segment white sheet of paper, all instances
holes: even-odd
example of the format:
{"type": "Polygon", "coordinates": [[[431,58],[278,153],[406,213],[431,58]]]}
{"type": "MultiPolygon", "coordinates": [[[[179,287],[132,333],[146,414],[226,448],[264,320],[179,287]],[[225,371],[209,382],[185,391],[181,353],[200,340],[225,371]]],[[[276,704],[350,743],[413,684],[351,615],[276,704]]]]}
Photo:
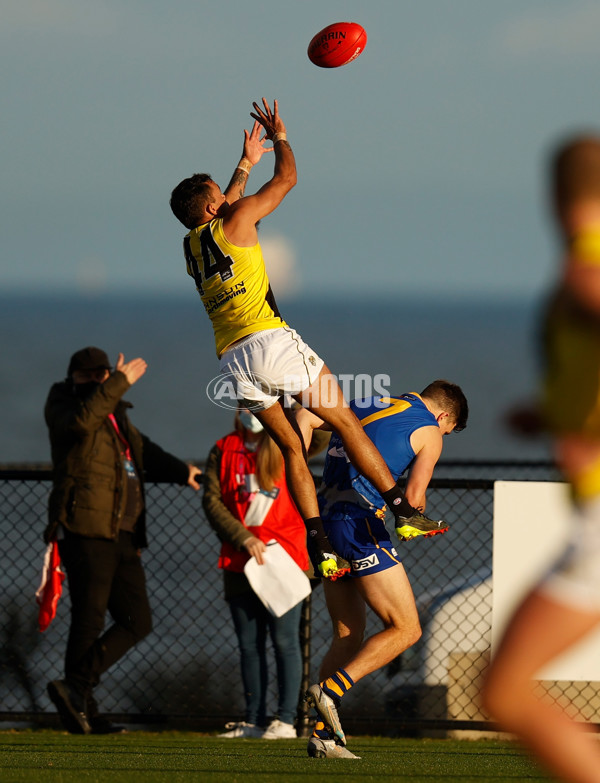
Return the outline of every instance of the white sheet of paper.
{"type": "Polygon", "coordinates": [[[244,571],[252,588],[269,612],[275,616],[280,617],[309,595],[311,591],[310,580],[281,545],[274,540],[267,542],[267,549],[263,556],[265,564],[259,565],[254,557],[250,558],[244,567],[244,571]]]}

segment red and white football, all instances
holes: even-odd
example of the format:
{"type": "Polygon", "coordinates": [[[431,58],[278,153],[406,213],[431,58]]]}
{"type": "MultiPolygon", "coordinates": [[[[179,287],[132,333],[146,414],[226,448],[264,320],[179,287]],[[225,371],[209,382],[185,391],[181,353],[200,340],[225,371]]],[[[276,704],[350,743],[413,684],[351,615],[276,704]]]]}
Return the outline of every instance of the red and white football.
{"type": "Polygon", "coordinates": [[[308,47],[308,56],[312,63],[322,68],[336,68],[347,64],[358,57],[364,49],[367,41],[367,33],[361,25],[351,22],[340,22],[329,25],[314,36],[308,47]]]}

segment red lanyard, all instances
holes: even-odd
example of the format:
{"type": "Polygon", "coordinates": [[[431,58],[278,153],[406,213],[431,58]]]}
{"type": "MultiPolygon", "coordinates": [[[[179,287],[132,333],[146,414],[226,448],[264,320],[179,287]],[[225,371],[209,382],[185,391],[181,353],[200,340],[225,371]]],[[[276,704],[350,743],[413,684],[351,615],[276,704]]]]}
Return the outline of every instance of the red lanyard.
{"type": "Polygon", "coordinates": [[[114,414],[109,414],[108,417],[112,424],[116,432],[119,439],[124,446],[124,450],[125,458],[132,462],[133,462],[129,444],[121,433],[114,414]]]}

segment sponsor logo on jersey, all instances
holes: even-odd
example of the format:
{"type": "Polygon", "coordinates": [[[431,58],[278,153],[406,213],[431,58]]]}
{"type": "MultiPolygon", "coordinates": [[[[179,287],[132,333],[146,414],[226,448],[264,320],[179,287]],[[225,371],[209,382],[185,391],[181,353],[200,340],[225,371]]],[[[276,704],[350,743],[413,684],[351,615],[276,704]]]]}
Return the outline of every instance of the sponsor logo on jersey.
{"type": "Polygon", "coordinates": [[[242,281],[229,287],[213,296],[205,297],[203,301],[208,315],[210,315],[225,303],[238,296],[246,293],[245,283],[242,281]]]}
{"type": "Polygon", "coordinates": [[[379,564],[379,559],[377,553],[373,553],[373,554],[367,557],[357,560],[352,560],[352,567],[353,571],[359,571],[368,569],[379,564]]]}

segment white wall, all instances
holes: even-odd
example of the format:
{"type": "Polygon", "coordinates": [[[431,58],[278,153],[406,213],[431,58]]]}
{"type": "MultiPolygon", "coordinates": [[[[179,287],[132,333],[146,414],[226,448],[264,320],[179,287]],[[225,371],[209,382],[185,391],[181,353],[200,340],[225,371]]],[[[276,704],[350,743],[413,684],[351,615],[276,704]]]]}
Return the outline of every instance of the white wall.
{"type": "MultiPolygon", "coordinates": [[[[497,647],[506,623],[516,605],[563,549],[569,534],[570,507],[566,484],[545,482],[511,482],[495,481],[494,498],[493,589],[492,631],[492,655],[497,647]]],[[[562,656],[539,672],[539,679],[600,681],[600,629],[567,654],[562,656]]]]}

